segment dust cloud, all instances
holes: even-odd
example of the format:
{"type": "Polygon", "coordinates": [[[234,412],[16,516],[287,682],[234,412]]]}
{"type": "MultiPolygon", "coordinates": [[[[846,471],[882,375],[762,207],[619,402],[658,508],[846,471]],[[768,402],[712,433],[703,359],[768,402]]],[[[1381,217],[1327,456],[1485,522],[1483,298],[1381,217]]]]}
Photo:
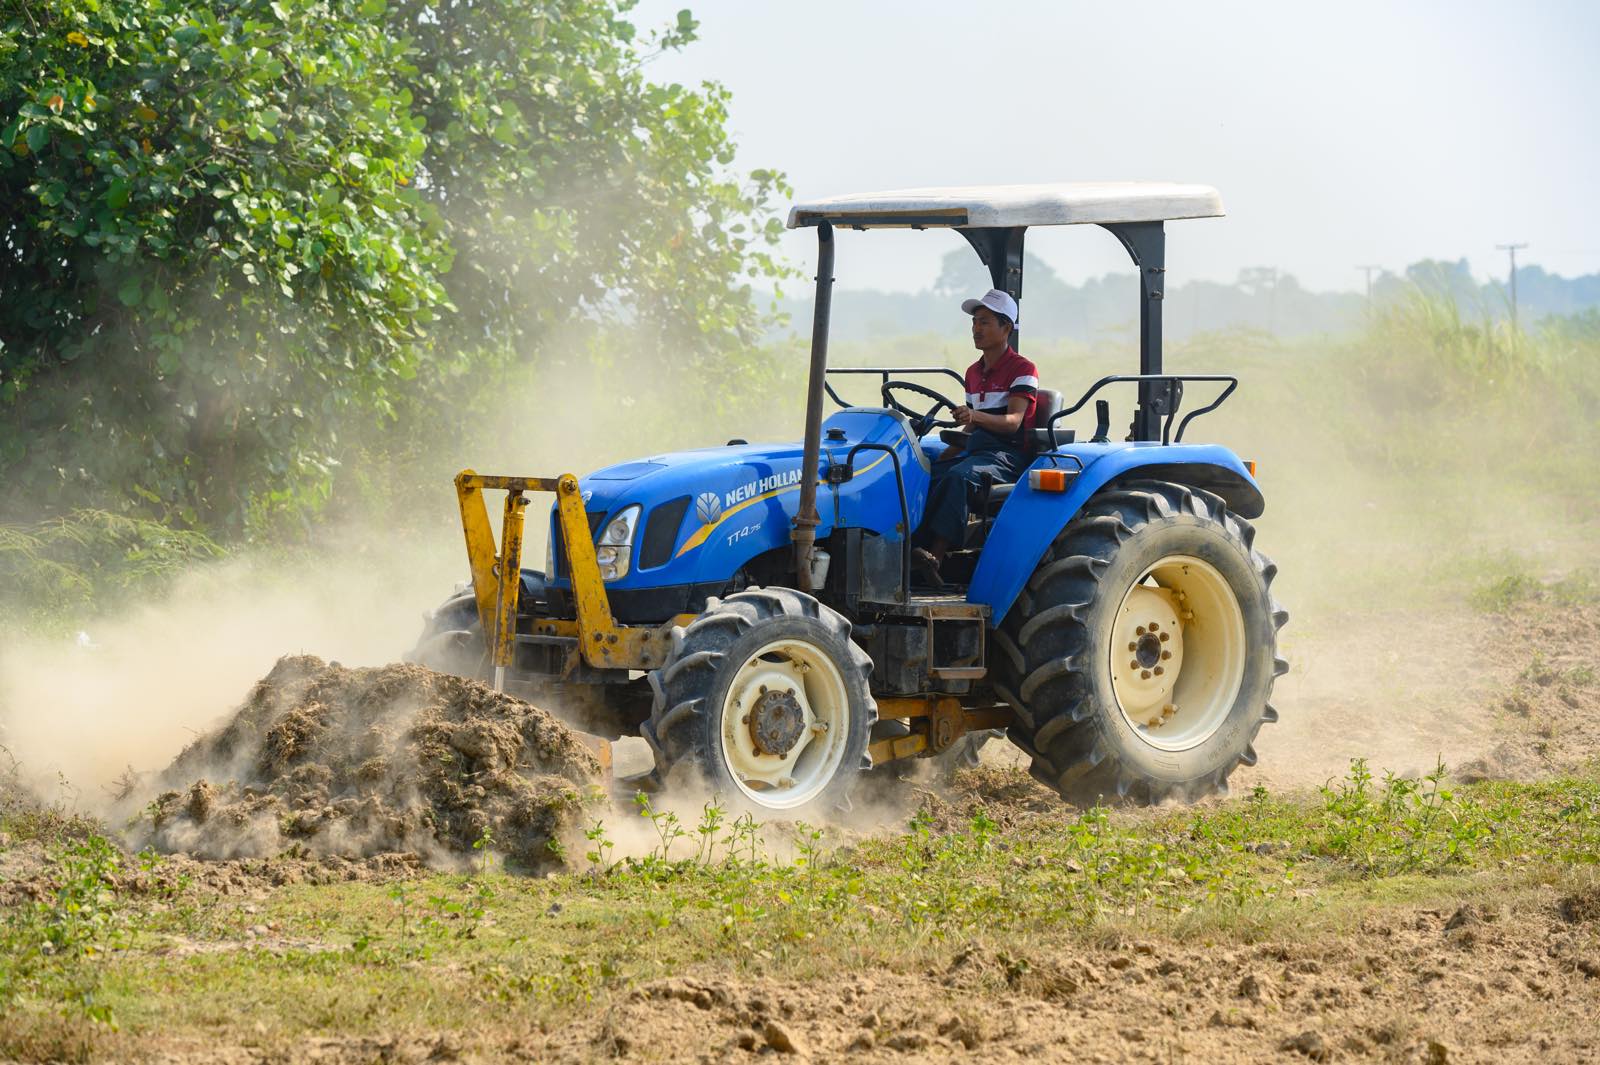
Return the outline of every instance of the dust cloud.
{"type": "Polygon", "coordinates": [[[20,764],[24,775],[41,794],[73,800],[90,810],[103,808],[116,780],[128,767],[141,771],[157,768],[238,703],[243,694],[284,654],[317,653],[351,666],[396,662],[421,631],[421,612],[461,579],[465,566],[452,552],[380,543],[317,564],[287,563],[247,555],[196,568],[182,576],[163,597],[87,625],[75,640],[14,634],[0,652],[0,741],[20,764]]]}

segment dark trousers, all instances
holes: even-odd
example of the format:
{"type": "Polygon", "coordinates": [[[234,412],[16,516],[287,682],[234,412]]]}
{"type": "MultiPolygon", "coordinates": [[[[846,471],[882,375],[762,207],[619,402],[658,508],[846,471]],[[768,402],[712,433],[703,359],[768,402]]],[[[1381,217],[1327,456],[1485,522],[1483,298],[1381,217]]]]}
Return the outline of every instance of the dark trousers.
{"type": "Polygon", "coordinates": [[[969,493],[979,485],[985,473],[997,484],[1015,482],[1027,465],[1026,457],[1018,451],[982,451],[965,455],[950,463],[934,462],[929,496],[918,538],[919,542],[925,544],[933,538],[939,538],[958,550],[963,544],[969,512],[969,493]]]}

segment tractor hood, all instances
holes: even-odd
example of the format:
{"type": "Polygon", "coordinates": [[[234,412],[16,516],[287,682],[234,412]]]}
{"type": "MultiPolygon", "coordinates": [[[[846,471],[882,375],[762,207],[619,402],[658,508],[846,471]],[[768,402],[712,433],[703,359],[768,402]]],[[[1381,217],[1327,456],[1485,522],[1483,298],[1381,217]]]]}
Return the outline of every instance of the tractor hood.
{"type": "MultiPolygon", "coordinates": [[[[580,479],[583,501],[595,535],[628,507],[639,505],[628,575],[607,583],[615,591],[728,582],[751,557],[789,547],[791,524],[798,507],[803,450],[800,442],[741,444],[659,454],[602,468],[580,479]]],[[[850,408],[836,412],[824,422],[817,497],[819,540],[841,526],[857,526],[898,539],[902,520],[896,465],[910,515],[920,513],[929,480],[926,461],[904,418],[879,408],[850,408]],[[849,464],[854,470],[849,480],[829,484],[829,468],[849,464]]],[[[554,587],[566,586],[564,567],[556,557],[554,587]]]]}
{"type": "Polygon", "coordinates": [[[580,479],[587,510],[612,509],[627,502],[664,501],[678,490],[696,495],[712,491],[740,498],[727,498],[722,505],[731,507],[744,498],[739,490],[752,483],[759,493],[761,482],[771,477],[789,482],[785,485],[771,484],[770,488],[798,485],[802,446],[797,443],[739,445],[664,453],[599,469],[580,479]]]}

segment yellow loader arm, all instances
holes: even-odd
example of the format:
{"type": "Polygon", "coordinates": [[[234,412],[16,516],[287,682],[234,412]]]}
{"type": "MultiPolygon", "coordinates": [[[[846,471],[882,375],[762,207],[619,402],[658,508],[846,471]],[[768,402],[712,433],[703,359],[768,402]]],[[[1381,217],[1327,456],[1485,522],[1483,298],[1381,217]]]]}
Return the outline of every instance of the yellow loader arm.
{"type": "Polygon", "coordinates": [[[567,571],[571,579],[577,619],[540,619],[534,623],[534,635],[576,638],[576,655],[595,668],[651,669],[660,665],[670,645],[671,628],[692,621],[692,615],[681,615],[658,627],[619,625],[612,614],[576,477],[569,473],[553,479],[481,475],[469,469],[459,472],[455,480],[478,614],[495,669],[495,688],[503,688],[505,670],[513,665],[524,524],[529,492],[554,492],[567,571]],[[499,551],[496,547],[485,498],[485,490],[506,491],[499,551]]]}

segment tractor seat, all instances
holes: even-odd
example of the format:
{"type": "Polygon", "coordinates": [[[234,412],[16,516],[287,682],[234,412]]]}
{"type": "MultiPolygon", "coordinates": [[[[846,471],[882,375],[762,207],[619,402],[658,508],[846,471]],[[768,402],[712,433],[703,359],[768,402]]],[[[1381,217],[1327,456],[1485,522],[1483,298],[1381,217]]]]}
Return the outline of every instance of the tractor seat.
{"type": "MultiPolygon", "coordinates": [[[[1041,426],[1064,405],[1061,391],[1039,388],[1035,419],[1035,426],[1041,426]]],[[[988,516],[996,515],[1009,497],[1015,487],[1013,483],[993,484],[989,490],[985,511],[988,516]]],[[[1033,437],[1033,448],[1036,453],[1047,450],[1050,446],[1049,434],[1047,428],[1037,427],[1031,430],[1033,437]]],[[[1063,429],[1057,432],[1058,440],[1063,443],[1071,442],[1073,437],[1072,431],[1063,429]]]]}
{"type": "MultiPolygon", "coordinates": [[[[1033,451],[1038,452],[1050,448],[1049,432],[1045,427],[1049,417],[1060,411],[1063,405],[1063,396],[1060,391],[1049,389],[1039,389],[1035,417],[1035,428],[1031,430],[1033,451]]],[[[959,446],[965,443],[967,436],[966,429],[943,429],[939,434],[942,441],[947,444],[959,446]]],[[[1059,429],[1057,433],[1058,441],[1062,443],[1072,442],[1074,437],[1073,430],[1059,429]]]]}
{"type": "MultiPolygon", "coordinates": [[[[1034,422],[1035,428],[1031,429],[1034,451],[1041,451],[1050,448],[1049,432],[1045,427],[1050,417],[1060,411],[1063,406],[1063,396],[1060,391],[1040,388],[1037,393],[1038,398],[1034,422]]],[[[1069,430],[1061,429],[1057,434],[1059,442],[1071,442],[1073,436],[1069,430]]]]}

